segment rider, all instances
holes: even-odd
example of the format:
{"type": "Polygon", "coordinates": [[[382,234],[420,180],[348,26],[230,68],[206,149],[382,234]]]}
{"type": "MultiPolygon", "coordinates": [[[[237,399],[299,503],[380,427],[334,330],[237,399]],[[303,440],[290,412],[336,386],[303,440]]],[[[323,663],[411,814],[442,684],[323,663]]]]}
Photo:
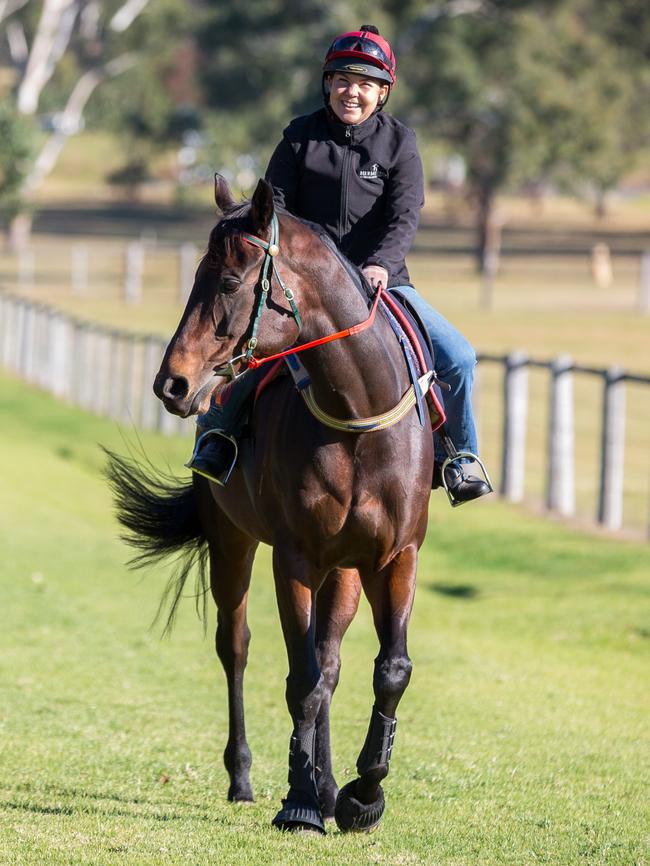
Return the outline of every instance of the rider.
{"type": "MultiPolygon", "coordinates": [[[[476,355],[466,339],[419,295],[410,283],[404,259],[413,244],[424,199],[422,166],[413,131],[383,111],[395,81],[396,62],[391,47],[374,26],[366,24],[357,31],[342,34],[333,41],[324,59],[322,85],[325,106],[312,114],[296,118],[289,124],[269,163],[265,178],[273,185],[277,206],[324,227],[347,257],[362,270],[371,286],[397,287],[417,311],[427,329],[434,348],[437,376],[451,388],[445,394],[446,430],[457,451],[477,453],[477,439],[471,404],[471,392],[476,355]]],[[[224,434],[234,433],[233,422],[249,391],[244,385],[249,373],[232,389],[227,408],[212,404],[210,411],[199,419],[199,427],[207,432],[199,437],[189,468],[211,479],[224,484],[233,465],[233,453],[224,434]]],[[[464,472],[465,458],[445,466],[445,481],[453,503],[469,501],[490,492],[490,487],[483,479],[464,472]]],[[[442,485],[442,467],[447,455],[439,436],[435,436],[434,488],[442,485]]]]}

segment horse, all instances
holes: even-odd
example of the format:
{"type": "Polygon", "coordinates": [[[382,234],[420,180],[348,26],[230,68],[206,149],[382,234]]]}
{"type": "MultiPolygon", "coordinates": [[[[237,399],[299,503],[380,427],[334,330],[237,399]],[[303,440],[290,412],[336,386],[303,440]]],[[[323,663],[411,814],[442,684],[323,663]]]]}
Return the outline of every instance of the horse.
{"type": "Polygon", "coordinates": [[[309,376],[311,405],[288,376],[278,378],[260,393],[252,411],[250,444],[224,487],[194,473],[190,483],[151,478],[149,472],[113,455],[110,474],[117,497],[119,517],[140,552],[139,563],[177,551],[188,553],[188,560],[173,581],[172,618],[192,563],[198,560],[217,608],[216,650],[228,680],[229,734],[223,760],[230,778],[230,801],[252,801],[250,778],[251,756],[245,733],[243,683],[250,637],[246,613],[253,558],[260,540],[272,546],[275,589],[288,660],[286,700],[293,727],[289,751],[289,790],[272,824],[282,830],[325,832],[324,820],[334,817],[341,830],[371,831],[380,823],[385,805],[382,781],[387,777],[396,727],[396,711],[413,669],[407,650],[407,628],[414,595],[418,552],[426,533],[433,462],[432,431],[411,408],[396,414],[410,388],[407,365],[388,318],[360,274],[316,226],[275,208],[271,185],[260,180],[250,201],[236,202],[224,178],[215,177],[215,200],[222,216],[213,229],[185,309],[155,378],[154,391],[169,412],[185,417],[206,411],[214,391],[247,368],[291,351],[298,353],[309,376]],[[356,612],[362,590],[368,599],[379,644],[373,675],[374,704],[356,767],[358,776],[338,791],[330,754],[330,705],[339,678],[341,641],[356,612]]]}

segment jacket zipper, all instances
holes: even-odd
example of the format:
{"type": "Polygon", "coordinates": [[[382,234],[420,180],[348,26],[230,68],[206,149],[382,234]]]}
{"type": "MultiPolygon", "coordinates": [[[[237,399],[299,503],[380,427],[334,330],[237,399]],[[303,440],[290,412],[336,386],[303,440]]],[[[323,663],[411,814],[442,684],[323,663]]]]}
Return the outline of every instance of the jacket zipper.
{"type": "Polygon", "coordinates": [[[343,236],[347,233],[347,220],[348,210],[347,206],[349,166],[351,158],[352,129],[348,125],[345,130],[346,146],[343,156],[343,158],[340,207],[338,237],[338,246],[341,248],[343,236]]]}

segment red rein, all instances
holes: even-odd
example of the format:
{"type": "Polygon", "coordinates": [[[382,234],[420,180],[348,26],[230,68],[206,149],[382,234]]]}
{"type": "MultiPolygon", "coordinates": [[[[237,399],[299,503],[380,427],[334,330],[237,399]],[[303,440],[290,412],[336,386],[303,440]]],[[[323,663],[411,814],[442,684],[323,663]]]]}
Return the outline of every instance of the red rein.
{"type": "Polygon", "coordinates": [[[380,283],[371,310],[367,319],[360,323],[334,333],[266,357],[259,359],[252,357],[248,360],[247,364],[250,369],[255,369],[265,363],[307,350],[333,341],[357,334],[365,330],[373,324],[378,304],[384,290],[380,283]]]}

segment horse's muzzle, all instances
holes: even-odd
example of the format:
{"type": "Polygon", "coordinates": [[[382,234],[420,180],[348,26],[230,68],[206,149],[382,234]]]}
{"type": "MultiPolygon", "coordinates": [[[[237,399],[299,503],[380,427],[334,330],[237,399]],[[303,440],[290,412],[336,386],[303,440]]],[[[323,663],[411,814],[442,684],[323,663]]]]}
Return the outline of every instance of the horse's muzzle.
{"type": "Polygon", "coordinates": [[[207,411],[210,397],[215,388],[223,381],[222,377],[211,376],[198,390],[193,391],[187,378],[183,376],[167,376],[162,372],[155,377],[153,389],[155,394],[163,403],[168,412],[185,418],[198,413],[207,411]]]}

